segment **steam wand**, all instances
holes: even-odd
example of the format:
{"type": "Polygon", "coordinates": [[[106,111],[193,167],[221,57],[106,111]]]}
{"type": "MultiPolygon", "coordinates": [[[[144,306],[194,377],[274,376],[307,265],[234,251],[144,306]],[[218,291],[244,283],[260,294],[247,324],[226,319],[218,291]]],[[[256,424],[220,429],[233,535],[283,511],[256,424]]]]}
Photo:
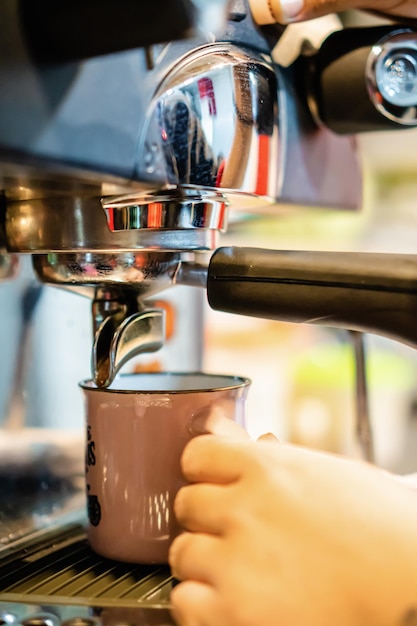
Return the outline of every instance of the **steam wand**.
{"type": "Polygon", "coordinates": [[[354,351],[355,363],[356,391],[355,397],[356,399],[356,434],[358,443],[364,460],[374,463],[374,454],[372,430],[369,412],[368,389],[366,371],[366,358],[364,336],[362,332],[350,331],[354,351]]]}

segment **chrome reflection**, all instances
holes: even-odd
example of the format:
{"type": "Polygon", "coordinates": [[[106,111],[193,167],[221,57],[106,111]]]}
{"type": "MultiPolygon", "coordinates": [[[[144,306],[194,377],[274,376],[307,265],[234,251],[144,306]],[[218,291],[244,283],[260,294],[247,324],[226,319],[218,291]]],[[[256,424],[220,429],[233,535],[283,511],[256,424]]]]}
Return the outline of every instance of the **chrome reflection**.
{"type": "MultiPolygon", "coordinates": [[[[224,196],[218,192],[182,187],[184,188],[172,188],[144,194],[135,193],[112,198],[102,198],[102,205],[107,217],[108,228],[113,232],[128,230],[161,229],[174,231],[181,230],[209,229],[219,232],[226,230],[227,202],[224,196]]],[[[191,238],[194,233],[190,233],[191,238]]]]}
{"type": "Polygon", "coordinates": [[[173,522],[170,518],[170,509],[172,505],[169,491],[164,491],[147,493],[142,496],[142,509],[147,512],[147,515],[143,515],[139,521],[143,536],[149,536],[155,539],[163,539],[168,540],[172,530],[173,522]]]}
{"type": "Polygon", "coordinates": [[[140,144],[137,172],[138,179],[147,180],[157,176],[171,184],[227,190],[271,198],[276,197],[277,175],[281,168],[278,122],[278,89],[276,73],[268,57],[226,43],[205,46],[184,57],[168,74],[155,95],[140,144]]]}
{"type": "Polygon", "coordinates": [[[87,197],[64,197],[12,202],[8,204],[6,215],[6,231],[8,250],[15,252],[30,252],[34,254],[69,253],[83,253],[112,254],[142,250],[183,251],[203,251],[215,249],[217,243],[218,233],[227,227],[227,208],[225,198],[220,194],[172,189],[109,198],[87,197]]]}
{"type": "Polygon", "coordinates": [[[41,282],[54,285],[62,285],[83,295],[94,296],[96,286],[119,287],[125,289],[134,288],[135,297],[146,298],[170,286],[173,282],[181,261],[181,253],[169,252],[138,250],[134,252],[104,253],[85,252],[77,253],[56,253],[33,255],[33,266],[36,274],[41,282]]]}
{"type": "Polygon", "coordinates": [[[417,119],[417,34],[409,29],[399,29],[384,37],[371,48],[366,67],[366,84],[369,96],[374,105],[382,115],[395,122],[408,126],[415,126],[417,119]]]}

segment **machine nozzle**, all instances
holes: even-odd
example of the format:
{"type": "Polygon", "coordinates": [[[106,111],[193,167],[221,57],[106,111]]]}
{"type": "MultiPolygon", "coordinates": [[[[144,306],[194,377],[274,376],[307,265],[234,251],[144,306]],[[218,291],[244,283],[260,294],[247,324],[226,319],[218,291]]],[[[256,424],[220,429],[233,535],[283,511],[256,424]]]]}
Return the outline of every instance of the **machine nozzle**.
{"type": "MultiPolygon", "coordinates": [[[[160,349],[163,345],[165,334],[164,314],[162,310],[154,309],[139,311],[130,315],[126,306],[120,304],[107,314],[103,321],[96,331],[92,355],[92,370],[95,383],[99,387],[106,387],[111,384],[119,370],[129,359],[143,352],[154,352],[160,349]]],[[[93,303],[93,312],[95,311],[95,319],[100,318],[107,301],[99,300],[93,303]]]]}

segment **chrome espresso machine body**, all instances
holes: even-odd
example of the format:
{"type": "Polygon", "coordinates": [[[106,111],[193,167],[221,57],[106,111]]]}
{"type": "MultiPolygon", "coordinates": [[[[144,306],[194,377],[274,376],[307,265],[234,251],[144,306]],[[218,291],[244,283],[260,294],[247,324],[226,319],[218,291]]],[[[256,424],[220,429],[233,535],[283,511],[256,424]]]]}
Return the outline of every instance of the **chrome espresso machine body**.
{"type": "MultiPolygon", "coordinates": [[[[0,278],[13,279],[20,255],[31,255],[38,280],[91,298],[93,327],[92,374],[98,386],[107,386],[125,363],[137,354],[156,351],[165,343],[164,314],[153,302],[154,296],[175,284],[205,288],[211,307],[243,314],[381,333],[415,345],[417,341],[414,319],[417,266],[413,257],[376,255],[335,255],[228,248],[215,250],[229,220],[241,214],[278,211],[280,206],[300,205],[350,209],[361,207],[362,181],[354,134],[363,131],[412,127],[417,121],[417,35],[407,26],[392,24],[346,32],[335,17],[326,22],[319,44],[307,24],[301,37],[281,27],[257,27],[246,1],[165,0],[142,4],[131,0],[92,2],[3,0],[0,16],[0,278]]],[[[86,544],[80,511],[79,484],[61,475],[41,494],[46,478],[37,472],[27,484],[27,466],[20,477],[5,481],[0,514],[0,618],[4,624],[44,625],[172,624],[167,603],[173,582],[167,569],[109,563],[91,554],[86,544]],[[8,534],[8,525],[26,514],[31,520],[8,534]],[[44,514],[30,517],[34,495],[44,514]]]]}

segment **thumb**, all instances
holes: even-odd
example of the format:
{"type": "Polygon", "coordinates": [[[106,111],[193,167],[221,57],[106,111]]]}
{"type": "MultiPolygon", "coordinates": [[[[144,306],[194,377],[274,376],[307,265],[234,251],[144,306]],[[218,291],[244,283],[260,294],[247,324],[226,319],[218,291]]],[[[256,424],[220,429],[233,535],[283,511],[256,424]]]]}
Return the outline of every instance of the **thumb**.
{"type": "Polygon", "coordinates": [[[273,433],[269,432],[261,435],[257,440],[259,442],[268,442],[279,443],[279,440],[273,433]]]}
{"type": "MultiPolygon", "coordinates": [[[[220,406],[211,406],[198,411],[193,417],[189,428],[190,432],[194,437],[203,434],[210,434],[244,440],[250,439],[249,435],[244,428],[227,416],[227,412],[220,406]]],[[[229,415],[234,412],[229,410],[229,415]]]]}
{"type": "Polygon", "coordinates": [[[260,25],[278,23],[282,24],[301,21],[318,17],[332,13],[336,13],[357,8],[365,7],[369,9],[378,8],[378,2],[375,0],[346,0],[249,0],[250,7],[255,21],[260,25]]]}

